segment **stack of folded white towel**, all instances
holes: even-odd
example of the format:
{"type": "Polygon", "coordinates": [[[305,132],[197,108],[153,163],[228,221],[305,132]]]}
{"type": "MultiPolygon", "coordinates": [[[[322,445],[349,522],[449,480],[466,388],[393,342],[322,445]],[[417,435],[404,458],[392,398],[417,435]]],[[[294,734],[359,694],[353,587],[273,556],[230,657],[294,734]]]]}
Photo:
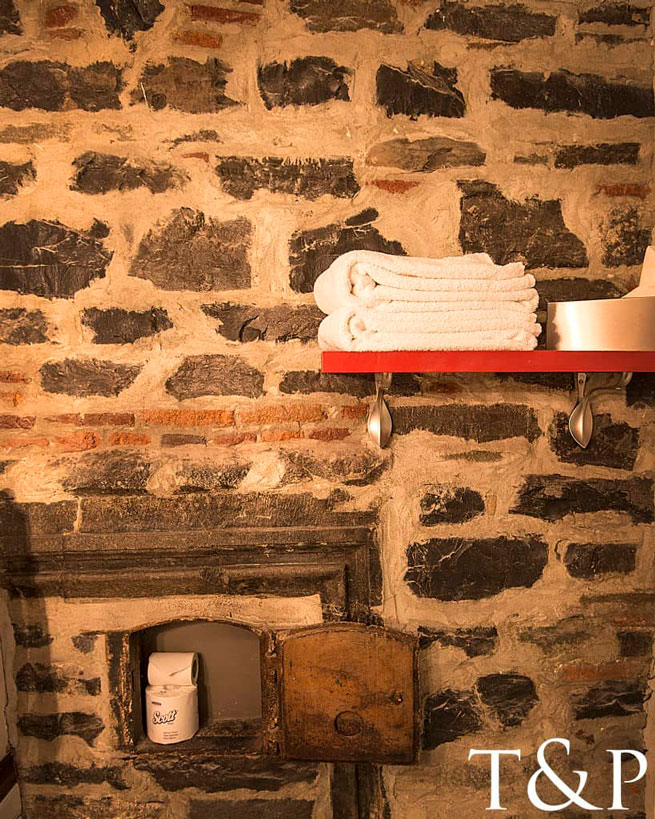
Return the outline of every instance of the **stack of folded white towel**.
{"type": "Polygon", "coordinates": [[[406,350],[531,350],[535,348],[540,330],[535,311],[538,303],[534,277],[526,273],[522,263],[498,265],[485,253],[438,259],[402,257],[371,251],[355,250],[340,256],[317,279],[314,289],[316,303],[327,316],[321,323],[318,336],[320,346],[327,350],[365,351],[406,350]]]}

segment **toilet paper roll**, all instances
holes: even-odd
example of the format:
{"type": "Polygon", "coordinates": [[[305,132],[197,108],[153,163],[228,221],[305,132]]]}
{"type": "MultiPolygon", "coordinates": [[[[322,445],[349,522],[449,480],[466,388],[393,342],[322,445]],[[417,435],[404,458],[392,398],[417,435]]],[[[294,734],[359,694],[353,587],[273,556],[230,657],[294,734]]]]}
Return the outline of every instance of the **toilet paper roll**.
{"type": "Polygon", "coordinates": [[[148,668],[148,684],[153,685],[196,685],[198,678],[198,654],[191,652],[155,652],[149,655],[148,668]]]}
{"type": "Polygon", "coordinates": [[[147,686],[145,694],[146,700],[146,725],[148,738],[159,744],[170,744],[185,741],[194,736],[199,727],[197,686],[147,686]]]}

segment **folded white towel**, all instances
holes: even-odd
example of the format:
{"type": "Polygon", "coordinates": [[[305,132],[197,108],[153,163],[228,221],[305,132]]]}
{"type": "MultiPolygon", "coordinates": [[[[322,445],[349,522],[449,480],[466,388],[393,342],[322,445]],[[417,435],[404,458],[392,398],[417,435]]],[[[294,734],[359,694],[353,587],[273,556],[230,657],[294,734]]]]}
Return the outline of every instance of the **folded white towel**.
{"type": "Polygon", "coordinates": [[[439,300],[431,301],[396,301],[382,302],[371,308],[360,306],[356,308],[350,307],[344,309],[373,312],[377,315],[392,316],[398,313],[406,314],[406,320],[414,322],[414,314],[432,313],[485,311],[485,316],[489,316],[492,311],[501,312],[505,315],[513,314],[517,321],[526,320],[536,320],[534,309],[538,306],[538,296],[535,290],[532,296],[526,301],[484,301],[480,300],[444,301],[439,300]]]}
{"type": "Polygon", "coordinates": [[[322,321],[318,333],[319,346],[325,350],[367,351],[418,350],[531,350],[536,347],[538,331],[532,327],[489,330],[451,331],[439,332],[389,332],[368,330],[359,323],[353,310],[337,310],[322,321]]]}
{"type": "Polygon", "coordinates": [[[391,314],[388,310],[361,308],[356,310],[348,307],[335,311],[328,318],[334,320],[337,325],[345,320],[350,322],[350,327],[354,334],[363,336],[367,332],[397,333],[400,337],[406,333],[433,333],[508,330],[525,330],[537,336],[541,333],[541,326],[536,320],[535,313],[525,311],[521,314],[514,311],[504,309],[503,303],[495,303],[494,310],[482,309],[438,310],[427,312],[405,312],[401,310],[391,314]]]}
{"type": "Polygon", "coordinates": [[[493,295],[495,300],[525,301],[530,299],[535,281],[533,276],[524,274],[524,267],[520,262],[497,267],[486,253],[440,259],[428,259],[397,256],[369,251],[351,251],[339,257],[318,278],[314,287],[315,301],[323,312],[330,313],[342,306],[363,304],[369,306],[390,300],[417,301],[445,298],[442,294],[447,294],[450,301],[473,300],[486,300],[493,295]]]}

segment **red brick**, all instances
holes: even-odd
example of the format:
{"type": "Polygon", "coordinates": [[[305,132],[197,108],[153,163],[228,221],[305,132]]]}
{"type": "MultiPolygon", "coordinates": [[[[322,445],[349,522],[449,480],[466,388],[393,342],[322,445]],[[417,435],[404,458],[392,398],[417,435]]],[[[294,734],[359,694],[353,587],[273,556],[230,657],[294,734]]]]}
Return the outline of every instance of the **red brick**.
{"type": "Polygon", "coordinates": [[[82,30],[73,28],[69,29],[55,29],[50,31],[49,33],[51,37],[68,41],[73,41],[81,38],[84,33],[82,30]]]}
{"type": "Polygon", "coordinates": [[[31,381],[31,379],[23,374],[18,372],[4,371],[0,371],[0,382],[5,383],[27,383],[31,381]]]}
{"type": "Polygon", "coordinates": [[[340,409],[340,415],[343,419],[358,420],[366,417],[369,409],[367,405],[363,404],[350,406],[345,406],[340,409]]]}
{"type": "Polygon", "coordinates": [[[108,442],[110,446],[139,446],[151,444],[151,438],[147,434],[130,431],[122,431],[120,432],[113,432],[109,435],[108,442]]]}
{"type": "Polygon", "coordinates": [[[20,416],[5,414],[0,414],[0,429],[29,429],[33,427],[35,422],[35,417],[20,416]]]}
{"type": "Polygon", "coordinates": [[[184,159],[185,158],[202,159],[204,162],[209,163],[209,153],[205,152],[192,152],[190,153],[186,153],[182,155],[184,159]]]}
{"type": "Polygon", "coordinates": [[[278,442],[301,438],[301,433],[299,429],[267,428],[260,433],[260,440],[266,442],[278,442]]]}
{"type": "Polygon", "coordinates": [[[217,49],[221,47],[224,38],[219,34],[210,34],[205,32],[195,31],[178,31],[173,36],[174,42],[185,45],[213,49],[217,49]]]}
{"type": "Polygon", "coordinates": [[[82,416],[78,413],[71,413],[47,417],[46,420],[57,423],[77,425],[82,425],[82,416]]]}
{"type": "Polygon", "coordinates": [[[147,424],[162,426],[229,426],[234,424],[234,411],[221,409],[213,410],[181,410],[154,410],[146,411],[141,414],[141,420],[147,424]]]}
{"type": "Polygon", "coordinates": [[[212,443],[222,446],[232,446],[247,442],[254,442],[258,439],[256,433],[238,433],[226,433],[217,436],[212,439],[212,443]]]}
{"type": "Polygon", "coordinates": [[[405,193],[414,188],[418,187],[419,183],[415,181],[405,180],[375,180],[369,183],[384,191],[391,193],[405,193]]]}
{"type": "Polygon", "coordinates": [[[629,196],[644,199],[650,194],[650,188],[648,184],[632,183],[622,183],[618,184],[602,184],[597,186],[596,190],[596,194],[604,194],[610,197],[618,197],[629,196]]]}
{"type": "Polygon", "coordinates": [[[311,439],[326,441],[342,440],[351,434],[352,430],[348,429],[327,427],[328,428],[319,428],[312,430],[303,430],[303,437],[311,439]]]}
{"type": "Polygon", "coordinates": [[[77,7],[70,5],[61,5],[55,7],[49,8],[45,13],[44,21],[47,28],[60,28],[66,26],[78,15],[78,11],[77,7]]]}
{"type": "Polygon", "coordinates": [[[43,448],[47,448],[50,444],[49,438],[41,437],[36,438],[18,437],[13,438],[8,438],[0,439],[0,449],[17,449],[28,448],[33,446],[43,448]]]}
{"type": "Polygon", "coordinates": [[[91,432],[78,432],[65,436],[59,436],[55,437],[54,441],[58,448],[67,451],[84,451],[96,448],[99,442],[98,434],[91,432]]]}
{"type": "Polygon", "coordinates": [[[586,663],[574,663],[560,667],[559,674],[561,679],[568,682],[600,681],[609,680],[632,679],[642,673],[648,665],[648,657],[630,661],[623,659],[605,663],[594,664],[586,663]]]}
{"type": "Polygon", "coordinates": [[[23,394],[18,391],[13,392],[5,393],[0,393],[0,402],[14,406],[12,407],[17,407],[23,399],[23,394]]]}
{"type": "Polygon", "coordinates": [[[161,436],[160,442],[161,446],[168,447],[172,447],[190,445],[206,445],[206,440],[204,435],[176,433],[166,433],[161,436]]]}
{"type": "Polygon", "coordinates": [[[254,25],[260,20],[260,14],[248,11],[242,11],[212,6],[198,4],[188,5],[192,21],[202,20],[207,21],[213,21],[221,23],[242,23],[254,25]]]}
{"type": "Polygon", "coordinates": [[[134,426],[135,422],[135,418],[133,413],[88,413],[83,416],[81,423],[86,426],[134,426]]]}
{"type": "Polygon", "coordinates": [[[319,421],[324,419],[323,408],[319,405],[299,403],[291,403],[258,407],[238,408],[236,412],[238,424],[254,424],[263,425],[273,423],[319,421]]]}

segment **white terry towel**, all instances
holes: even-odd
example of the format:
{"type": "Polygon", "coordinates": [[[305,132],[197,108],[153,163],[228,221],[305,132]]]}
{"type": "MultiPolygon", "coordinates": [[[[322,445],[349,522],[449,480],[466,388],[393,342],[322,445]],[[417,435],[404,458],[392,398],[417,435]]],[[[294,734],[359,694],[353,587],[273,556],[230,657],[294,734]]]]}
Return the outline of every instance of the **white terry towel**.
{"type": "Polygon", "coordinates": [[[487,299],[493,296],[495,300],[525,301],[530,300],[535,281],[533,276],[524,274],[524,267],[520,262],[497,267],[486,253],[440,259],[430,259],[396,256],[369,251],[351,251],[337,258],[317,279],[314,288],[315,301],[323,312],[330,313],[343,306],[373,305],[386,301],[417,301],[441,299],[452,301],[487,299]]]}
{"type": "Polygon", "coordinates": [[[530,312],[518,305],[518,310],[513,309],[513,304],[508,310],[505,303],[491,303],[494,308],[483,307],[477,310],[475,305],[466,304],[466,309],[450,310],[445,304],[439,305],[439,309],[430,312],[404,311],[391,312],[387,309],[369,308],[354,309],[347,307],[335,311],[329,318],[336,317],[333,324],[338,328],[345,321],[349,323],[350,330],[359,337],[363,337],[368,333],[397,333],[400,339],[407,333],[429,333],[490,331],[501,330],[526,330],[537,336],[541,333],[541,326],[537,321],[534,312],[530,312]]]}
{"type": "MultiPolygon", "coordinates": [[[[348,308],[343,308],[332,313],[321,322],[318,333],[319,346],[325,350],[367,351],[420,350],[531,350],[536,348],[540,325],[533,326],[528,323],[505,329],[477,329],[454,331],[448,330],[432,332],[421,329],[415,332],[380,331],[367,329],[357,317],[357,312],[348,308]]],[[[414,315],[405,322],[406,327],[414,327],[414,315]]],[[[476,326],[481,327],[482,323],[478,314],[476,326]]]]}

